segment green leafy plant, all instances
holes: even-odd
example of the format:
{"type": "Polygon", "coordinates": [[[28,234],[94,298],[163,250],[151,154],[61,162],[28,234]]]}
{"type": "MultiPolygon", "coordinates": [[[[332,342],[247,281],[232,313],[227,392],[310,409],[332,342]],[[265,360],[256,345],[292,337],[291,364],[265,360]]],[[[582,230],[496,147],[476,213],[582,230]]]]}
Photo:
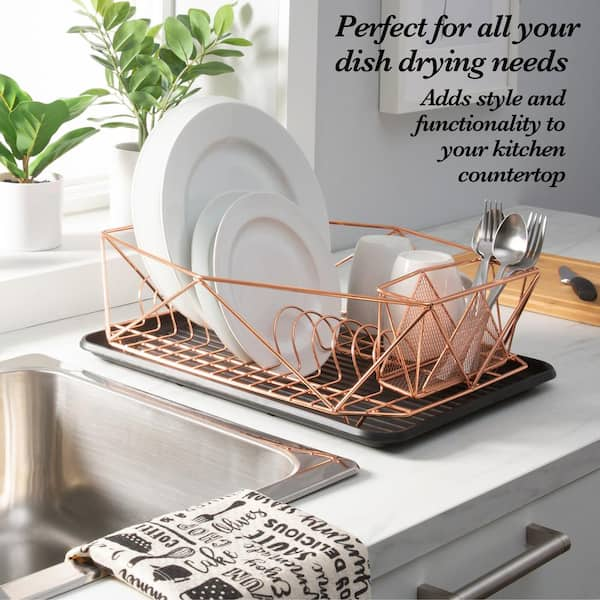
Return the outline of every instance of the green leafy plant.
{"type": "Polygon", "coordinates": [[[30,95],[21,89],[14,79],[0,74],[0,131],[5,143],[0,142],[0,161],[20,183],[32,183],[49,165],[99,131],[93,127],[80,128],[65,134],[57,140],[51,141],[63,124],[79,116],[104,92],[100,90],[92,90],[74,98],[57,100],[48,104],[33,101],[30,95]]]}
{"type": "Polygon", "coordinates": [[[202,9],[190,9],[187,14],[167,18],[164,24],[151,26],[150,20],[135,18],[135,8],[128,1],[100,0],[74,0],[79,7],[78,13],[88,19],[85,25],[73,27],[68,32],[81,35],[92,49],[92,58],[104,67],[107,85],[113,98],[104,103],[121,104],[126,112],[103,119],[96,119],[106,128],[126,127],[138,130],[138,142],[140,149],[153,127],[171,109],[201,90],[194,84],[202,76],[214,76],[232,72],[234,68],[219,59],[244,56],[239,47],[252,46],[249,40],[233,36],[231,32],[234,22],[233,5],[229,4],[221,7],[213,17],[202,9]]]}

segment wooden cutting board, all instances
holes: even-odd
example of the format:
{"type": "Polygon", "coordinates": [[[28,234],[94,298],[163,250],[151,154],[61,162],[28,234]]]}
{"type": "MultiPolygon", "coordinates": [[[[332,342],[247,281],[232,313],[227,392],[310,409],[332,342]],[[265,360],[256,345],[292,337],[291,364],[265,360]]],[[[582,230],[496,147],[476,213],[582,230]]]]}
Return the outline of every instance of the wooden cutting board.
{"type": "MultiPolygon", "coordinates": [[[[541,277],[526,310],[595,326],[600,326],[600,298],[592,303],[581,301],[570,287],[561,283],[558,273],[559,267],[565,265],[569,267],[579,275],[588,279],[595,285],[600,293],[600,263],[589,262],[571,258],[547,254],[543,254],[537,266],[540,270],[541,277]]],[[[519,298],[521,286],[517,284],[506,288],[500,299],[500,303],[505,306],[512,307],[516,306],[519,298]]],[[[477,270],[477,265],[473,264],[464,268],[464,272],[470,277],[474,276],[477,270]]],[[[464,254],[457,257],[473,256],[464,254]]]]}

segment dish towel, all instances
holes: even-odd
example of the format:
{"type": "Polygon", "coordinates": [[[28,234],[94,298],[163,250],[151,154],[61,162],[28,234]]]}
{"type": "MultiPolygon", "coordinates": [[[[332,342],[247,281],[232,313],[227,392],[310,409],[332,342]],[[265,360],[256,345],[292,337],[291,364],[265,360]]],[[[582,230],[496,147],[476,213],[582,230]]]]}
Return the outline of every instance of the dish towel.
{"type": "Polygon", "coordinates": [[[93,563],[110,571],[117,578],[155,600],[260,600],[341,598],[366,600],[370,598],[370,572],[366,547],[356,538],[315,517],[287,504],[275,501],[255,491],[244,490],[232,495],[211,501],[196,507],[158,517],[150,521],[133,526],[70,551],[66,559],[93,563]]]}

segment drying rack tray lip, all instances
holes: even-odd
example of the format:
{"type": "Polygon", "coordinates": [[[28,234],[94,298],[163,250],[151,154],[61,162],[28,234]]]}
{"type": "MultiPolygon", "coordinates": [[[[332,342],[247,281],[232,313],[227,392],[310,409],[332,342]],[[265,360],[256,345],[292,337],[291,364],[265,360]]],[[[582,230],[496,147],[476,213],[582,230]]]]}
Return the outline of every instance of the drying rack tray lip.
{"type": "MultiPolygon", "coordinates": [[[[431,414],[422,413],[419,423],[399,430],[385,430],[385,428],[368,426],[356,427],[343,422],[333,416],[322,414],[253,393],[240,391],[223,384],[188,375],[184,373],[129,354],[113,347],[108,343],[105,331],[101,330],[84,336],[80,343],[83,349],[110,362],[198,391],[217,396],[244,406],[368,446],[379,448],[400,445],[414,440],[450,424],[512,399],[556,378],[556,371],[551,365],[541,360],[520,356],[529,365],[526,370],[486,388],[450,402],[445,410],[434,409],[431,414]]],[[[397,417],[394,421],[396,427],[399,422],[397,417]]]]}

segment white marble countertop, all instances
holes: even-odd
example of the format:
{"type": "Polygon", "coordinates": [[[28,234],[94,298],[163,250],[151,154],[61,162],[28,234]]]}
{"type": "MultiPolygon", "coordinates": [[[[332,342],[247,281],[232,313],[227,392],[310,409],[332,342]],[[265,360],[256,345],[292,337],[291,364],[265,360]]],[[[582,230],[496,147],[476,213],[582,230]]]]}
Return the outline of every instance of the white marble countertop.
{"type": "MultiPolygon", "coordinates": [[[[592,366],[600,364],[600,329],[528,313],[522,319],[515,345],[517,352],[547,360],[557,368],[558,379],[526,397],[446,429],[423,440],[398,449],[384,451],[371,449],[224,401],[103,362],[79,349],[79,340],[84,334],[103,327],[103,315],[95,314],[0,335],[0,360],[31,353],[47,354],[80,369],[85,369],[245,425],[311,446],[355,459],[363,469],[358,476],[298,502],[299,506],[356,534],[368,544],[376,578],[442,545],[600,467],[600,393],[592,366]]],[[[600,262],[600,219],[548,211],[553,219],[546,251],[600,262]]],[[[142,598],[114,580],[105,580],[69,595],[69,599],[142,598]]],[[[433,231],[450,239],[467,242],[475,220],[447,225],[433,231]]]]}

